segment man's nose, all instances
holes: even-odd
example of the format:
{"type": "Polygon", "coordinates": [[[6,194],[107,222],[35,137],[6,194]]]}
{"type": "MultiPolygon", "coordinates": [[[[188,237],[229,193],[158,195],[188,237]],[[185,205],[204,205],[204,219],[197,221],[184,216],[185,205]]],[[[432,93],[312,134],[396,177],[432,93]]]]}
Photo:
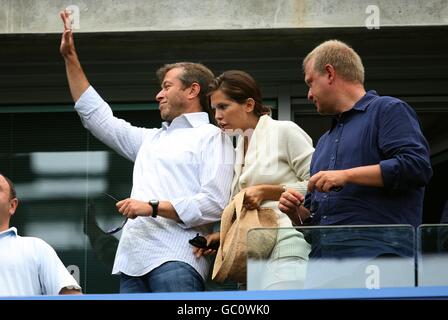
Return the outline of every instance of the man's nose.
{"type": "Polygon", "coordinates": [[[156,96],[156,100],[159,101],[163,99],[164,93],[163,95],[164,90],[162,90],[164,89],[160,90],[158,94],[156,96]]]}
{"type": "Polygon", "coordinates": [[[308,100],[313,101],[313,95],[311,91],[311,89],[308,90],[308,95],[307,96],[308,100]]]}

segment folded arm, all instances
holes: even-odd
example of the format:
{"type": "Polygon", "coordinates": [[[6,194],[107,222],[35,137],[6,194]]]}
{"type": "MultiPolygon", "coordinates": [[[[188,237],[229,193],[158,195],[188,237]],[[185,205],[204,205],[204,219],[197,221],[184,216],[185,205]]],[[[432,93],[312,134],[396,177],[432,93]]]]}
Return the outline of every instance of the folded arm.
{"type": "Polygon", "coordinates": [[[202,157],[202,163],[199,174],[200,188],[196,194],[170,200],[179,217],[182,222],[180,225],[185,228],[189,228],[214,222],[219,220],[223,210],[229,201],[230,197],[234,163],[234,150],[229,137],[222,133],[218,133],[203,142],[202,157]]]}

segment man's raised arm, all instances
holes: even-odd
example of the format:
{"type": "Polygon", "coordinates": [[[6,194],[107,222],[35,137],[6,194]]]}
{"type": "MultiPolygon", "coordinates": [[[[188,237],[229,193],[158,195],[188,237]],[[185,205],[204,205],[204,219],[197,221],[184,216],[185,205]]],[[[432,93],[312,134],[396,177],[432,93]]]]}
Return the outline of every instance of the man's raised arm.
{"type": "Polygon", "coordinates": [[[86,76],[79,61],[74,44],[73,34],[69,17],[69,12],[65,10],[60,12],[60,15],[63,21],[64,25],[64,31],[62,35],[61,43],[60,48],[60,52],[64,59],[66,67],[66,71],[69,85],[72,97],[75,103],[79,99],[82,94],[88,89],[90,85],[86,76]]]}

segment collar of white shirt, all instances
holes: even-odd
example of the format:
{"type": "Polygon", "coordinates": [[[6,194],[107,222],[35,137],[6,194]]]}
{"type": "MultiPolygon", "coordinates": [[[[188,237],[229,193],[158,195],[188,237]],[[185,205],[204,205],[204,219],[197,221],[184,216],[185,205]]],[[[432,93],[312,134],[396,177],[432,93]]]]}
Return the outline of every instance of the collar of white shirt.
{"type": "Polygon", "coordinates": [[[174,119],[171,123],[167,122],[162,122],[162,126],[164,130],[168,130],[170,128],[174,128],[172,129],[179,128],[194,127],[198,127],[209,122],[208,114],[205,112],[195,112],[193,113],[186,113],[179,116],[174,119]]]}
{"type": "Polygon", "coordinates": [[[7,235],[10,233],[13,233],[16,237],[17,235],[17,229],[14,227],[12,227],[4,231],[0,232],[0,236],[7,235]]]}

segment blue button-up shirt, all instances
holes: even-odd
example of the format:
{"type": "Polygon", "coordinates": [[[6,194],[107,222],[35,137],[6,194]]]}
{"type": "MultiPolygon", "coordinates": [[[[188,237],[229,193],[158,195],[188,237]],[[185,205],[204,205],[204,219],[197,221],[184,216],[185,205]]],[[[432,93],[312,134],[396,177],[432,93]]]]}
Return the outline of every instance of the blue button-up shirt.
{"type": "Polygon", "coordinates": [[[396,98],[384,96],[380,97],[375,91],[369,91],[353,108],[334,118],[331,128],[320,138],[311,162],[311,176],[323,170],[340,170],[369,165],[379,164],[382,172],[384,187],[373,187],[348,184],[341,190],[324,193],[315,191],[307,195],[306,206],[315,212],[312,224],[329,225],[406,224],[417,226],[421,224],[424,192],[424,187],[429,181],[432,175],[432,169],[430,164],[428,144],[421,131],[416,113],[408,104],[396,98]]]}

